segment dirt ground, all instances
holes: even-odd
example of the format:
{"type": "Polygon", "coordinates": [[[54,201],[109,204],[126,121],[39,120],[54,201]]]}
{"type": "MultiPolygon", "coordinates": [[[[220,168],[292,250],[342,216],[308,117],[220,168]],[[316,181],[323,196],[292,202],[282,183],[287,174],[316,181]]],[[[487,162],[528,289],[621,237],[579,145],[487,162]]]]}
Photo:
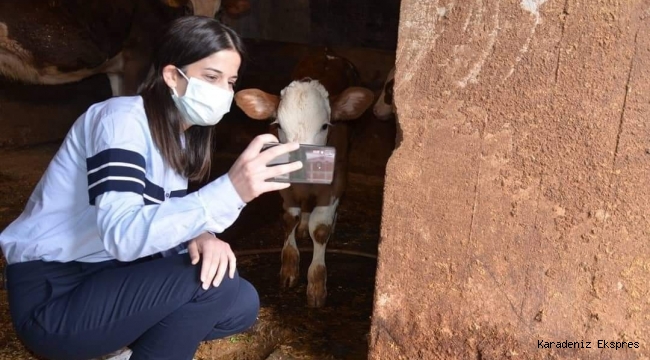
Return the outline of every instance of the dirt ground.
{"type": "MultiPolygon", "coordinates": [[[[328,273],[328,297],[326,306],[321,309],[306,308],[306,276],[311,256],[311,243],[298,243],[307,250],[301,252],[301,278],[297,287],[287,290],[279,289],[280,254],[276,250],[282,247],[281,200],[277,194],[265,194],[248,205],[234,225],[221,235],[238,254],[239,273],[255,285],[261,297],[261,310],[258,323],[248,332],[229,338],[202,344],[196,355],[197,360],[240,359],[367,359],[368,339],[372,309],[377,249],[379,238],[385,165],[395,145],[395,121],[381,122],[376,120],[369,111],[353,125],[354,138],[347,194],[340,206],[336,231],[329,244],[330,249],[361,253],[369,256],[330,252],[326,258],[328,273]]],[[[0,148],[0,230],[19,215],[28,197],[59,145],[57,141],[35,146],[15,148],[0,148]]],[[[250,48],[253,62],[249,67],[244,87],[255,84],[268,91],[279,91],[293,63],[306,49],[299,46],[278,46],[264,42],[255,44],[250,48]],[[264,64],[258,60],[261,54],[266,55],[264,64]],[[270,67],[274,71],[261,73],[270,67]]],[[[213,169],[213,178],[226,171],[251,138],[266,130],[266,123],[248,120],[236,107],[221,124],[213,169]]],[[[7,304],[6,293],[3,289],[0,293],[0,359],[34,359],[19,343],[11,327],[7,304]]],[[[362,69],[362,77],[369,79],[366,85],[378,92],[384,74],[388,72],[390,63],[382,65],[375,61],[362,69]]],[[[4,101],[5,109],[16,109],[14,114],[2,114],[6,118],[20,119],[22,109],[30,105],[29,95],[4,101]]],[[[356,64],[364,57],[363,50],[352,49],[348,53],[356,64]]],[[[11,86],[29,94],[29,88],[12,84],[11,86]]],[[[43,90],[39,92],[57,92],[55,88],[43,90]]],[[[41,108],[43,115],[48,112],[47,106],[41,108]]],[[[87,83],[78,86],[86,90],[87,83]]]]}

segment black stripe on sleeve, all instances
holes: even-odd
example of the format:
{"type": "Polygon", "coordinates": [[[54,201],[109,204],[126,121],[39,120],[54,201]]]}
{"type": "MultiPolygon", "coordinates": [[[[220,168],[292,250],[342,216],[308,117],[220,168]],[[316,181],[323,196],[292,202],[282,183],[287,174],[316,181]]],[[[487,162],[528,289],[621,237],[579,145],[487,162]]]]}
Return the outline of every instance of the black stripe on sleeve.
{"type": "Polygon", "coordinates": [[[185,197],[183,196],[187,195],[187,189],[183,189],[181,190],[177,190],[171,191],[170,196],[170,198],[179,197],[185,197]]]}
{"type": "MultiPolygon", "coordinates": [[[[164,188],[160,187],[159,185],[155,184],[148,179],[145,179],[146,186],[144,192],[146,195],[152,198],[161,202],[165,201],[165,193],[164,188]]],[[[145,202],[149,200],[145,198],[145,202]]]]}
{"type": "Polygon", "coordinates": [[[145,169],[146,162],[143,156],[136,152],[128,150],[116,148],[111,148],[100,152],[92,157],[87,159],[87,168],[89,172],[111,162],[121,162],[135,165],[145,169]]]}
{"type": "Polygon", "coordinates": [[[91,205],[95,205],[95,198],[100,195],[109,191],[130,192],[139,194],[143,194],[144,187],[139,183],[131,181],[117,180],[107,180],[95,186],[89,190],[89,201],[91,205]]]}
{"type": "Polygon", "coordinates": [[[88,185],[90,186],[94,184],[103,179],[110,177],[128,178],[135,179],[141,181],[145,181],[145,175],[143,171],[139,169],[129,167],[121,166],[113,166],[115,165],[102,168],[98,171],[88,174],[88,185]]]}
{"type": "Polygon", "coordinates": [[[146,166],[144,158],[140,153],[122,149],[107,149],[86,160],[88,172],[88,187],[89,203],[94,206],[96,197],[106,192],[111,191],[131,192],[139,194],[143,194],[145,186],[145,172],[146,166]]]}

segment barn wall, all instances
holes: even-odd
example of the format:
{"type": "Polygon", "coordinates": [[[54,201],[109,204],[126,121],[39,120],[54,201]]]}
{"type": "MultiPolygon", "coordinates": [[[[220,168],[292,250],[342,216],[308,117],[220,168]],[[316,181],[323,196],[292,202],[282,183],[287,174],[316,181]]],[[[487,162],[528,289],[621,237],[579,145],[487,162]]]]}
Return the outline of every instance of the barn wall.
{"type": "Polygon", "coordinates": [[[432,1],[406,0],[401,3],[395,96],[401,134],[387,170],[370,352],[370,359],[642,359],[650,356],[650,121],[650,4],[642,0],[614,1],[536,0],[432,1]],[[562,342],[566,340],[586,347],[576,349],[538,348],[540,342],[562,342]],[[633,349],[598,348],[598,341],[630,341],[633,349]]]}
{"type": "MultiPolygon", "coordinates": [[[[249,11],[235,18],[222,15],[221,20],[233,27],[242,36],[247,39],[255,55],[254,62],[269,64],[264,70],[273,69],[269,76],[287,76],[294,65],[295,56],[314,46],[327,45],[336,50],[344,56],[349,56],[358,68],[365,86],[375,89],[380,87],[386,72],[386,58],[392,63],[397,39],[399,0],[361,0],[357,1],[337,0],[312,1],[302,0],[250,0],[251,7],[249,11]],[[269,48],[270,57],[257,53],[256,48],[269,48]],[[278,54],[277,48],[285,53],[278,54]]],[[[106,99],[111,96],[108,80],[105,75],[101,74],[74,84],[51,86],[28,85],[15,83],[0,77],[0,148],[60,141],[76,119],[92,104],[106,99]]]]}
{"type": "Polygon", "coordinates": [[[344,46],[362,47],[394,51],[396,46],[398,19],[400,0],[323,0],[315,1],[303,0],[283,1],[271,0],[249,0],[251,5],[249,12],[242,16],[236,18],[222,17],[223,21],[231,26],[243,36],[249,38],[317,45],[344,46]]]}
{"type": "Polygon", "coordinates": [[[75,120],[92,104],[109,98],[111,94],[109,82],[105,75],[97,75],[79,82],[65,85],[33,85],[21,84],[0,78],[0,148],[5,147],[23,146],[58,141],[64,137],[75,120]]]}

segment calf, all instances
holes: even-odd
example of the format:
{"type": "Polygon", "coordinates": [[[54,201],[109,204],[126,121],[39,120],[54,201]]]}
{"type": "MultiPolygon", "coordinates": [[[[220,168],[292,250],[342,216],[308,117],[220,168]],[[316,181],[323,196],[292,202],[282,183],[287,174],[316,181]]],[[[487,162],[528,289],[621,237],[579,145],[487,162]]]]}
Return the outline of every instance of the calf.
{"type": "Polygon", "coordinates": [[[299,253],[296,242],[296,237],[312,238],[314,248],[312,261],[308,271],[307,301],[310,307],[322,307],[325,303],[327,294],[326,285],[327,276],[325,261],[326,246],[334,230],[337,216],[337,208],[346,188],[348,167],[349,130],[346,121],[356,119],[371,106],[374,96],[370,89],[355,86],[358,79],[355,67],[348,61],[327,51],[307,58],[299,63],[292,76],[294,80],[277,95],[270,94],[258,89],[240,90],[235,96],[236,104],[251,118],[258,120],[275,119],[272,125],[281,142],[295,141],[303,144],[326,145],[336,147],[336,159],[333,181],[330,185],[296,184],[280,192],[283,200],[285,232],[285,239],[281,257],[282,263],[280,274],[282,286],[289,287],[296,285],[299,273],[299,253]]]}
{"type": "MultiPolygon", "coordinates": [[[[149,71],[153,44],[164,26],[177,17],[193,14],[214,17],[221,5],[222,0],[0,0],[0,75],[22,82],[36,84],[61,84],[75,82],[102,72],[108,75],[113,95],[134,95],[149,71]]],[[[241,2],[246,0],[224,0],[224,6],[237,13],[242,7],[241,2]]]]}
{"type": "Polygon", "coordinates": [[[395,68],[393,67],[390,71],[384,83],[384,86],[381,94],[378,99],[373,108],[373,112],[376,117],[381,120],[386,120],[390,119],[395,112],[394,99],[393,97],[394,79],[395,68]]]}

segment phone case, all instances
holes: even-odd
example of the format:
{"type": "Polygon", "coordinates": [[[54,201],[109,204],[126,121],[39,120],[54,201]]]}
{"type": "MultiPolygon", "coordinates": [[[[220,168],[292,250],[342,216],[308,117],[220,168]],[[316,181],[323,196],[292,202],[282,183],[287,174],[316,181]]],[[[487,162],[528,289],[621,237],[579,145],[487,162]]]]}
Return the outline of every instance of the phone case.
{"type": "MultiPolygon", "coordinates": [[[[335,165],[336,151],[334,147],[302,144],[298,150],[278,156],[266,165],[273,166],[290,163],[296,161],[302,161],[303,165],[301,169],[266,180],[268,181],[298,183],[321,184],[332,184],[335,165]]],[[[265,144],[263,150],[267,149],[280,144],[265,144]]]]}

